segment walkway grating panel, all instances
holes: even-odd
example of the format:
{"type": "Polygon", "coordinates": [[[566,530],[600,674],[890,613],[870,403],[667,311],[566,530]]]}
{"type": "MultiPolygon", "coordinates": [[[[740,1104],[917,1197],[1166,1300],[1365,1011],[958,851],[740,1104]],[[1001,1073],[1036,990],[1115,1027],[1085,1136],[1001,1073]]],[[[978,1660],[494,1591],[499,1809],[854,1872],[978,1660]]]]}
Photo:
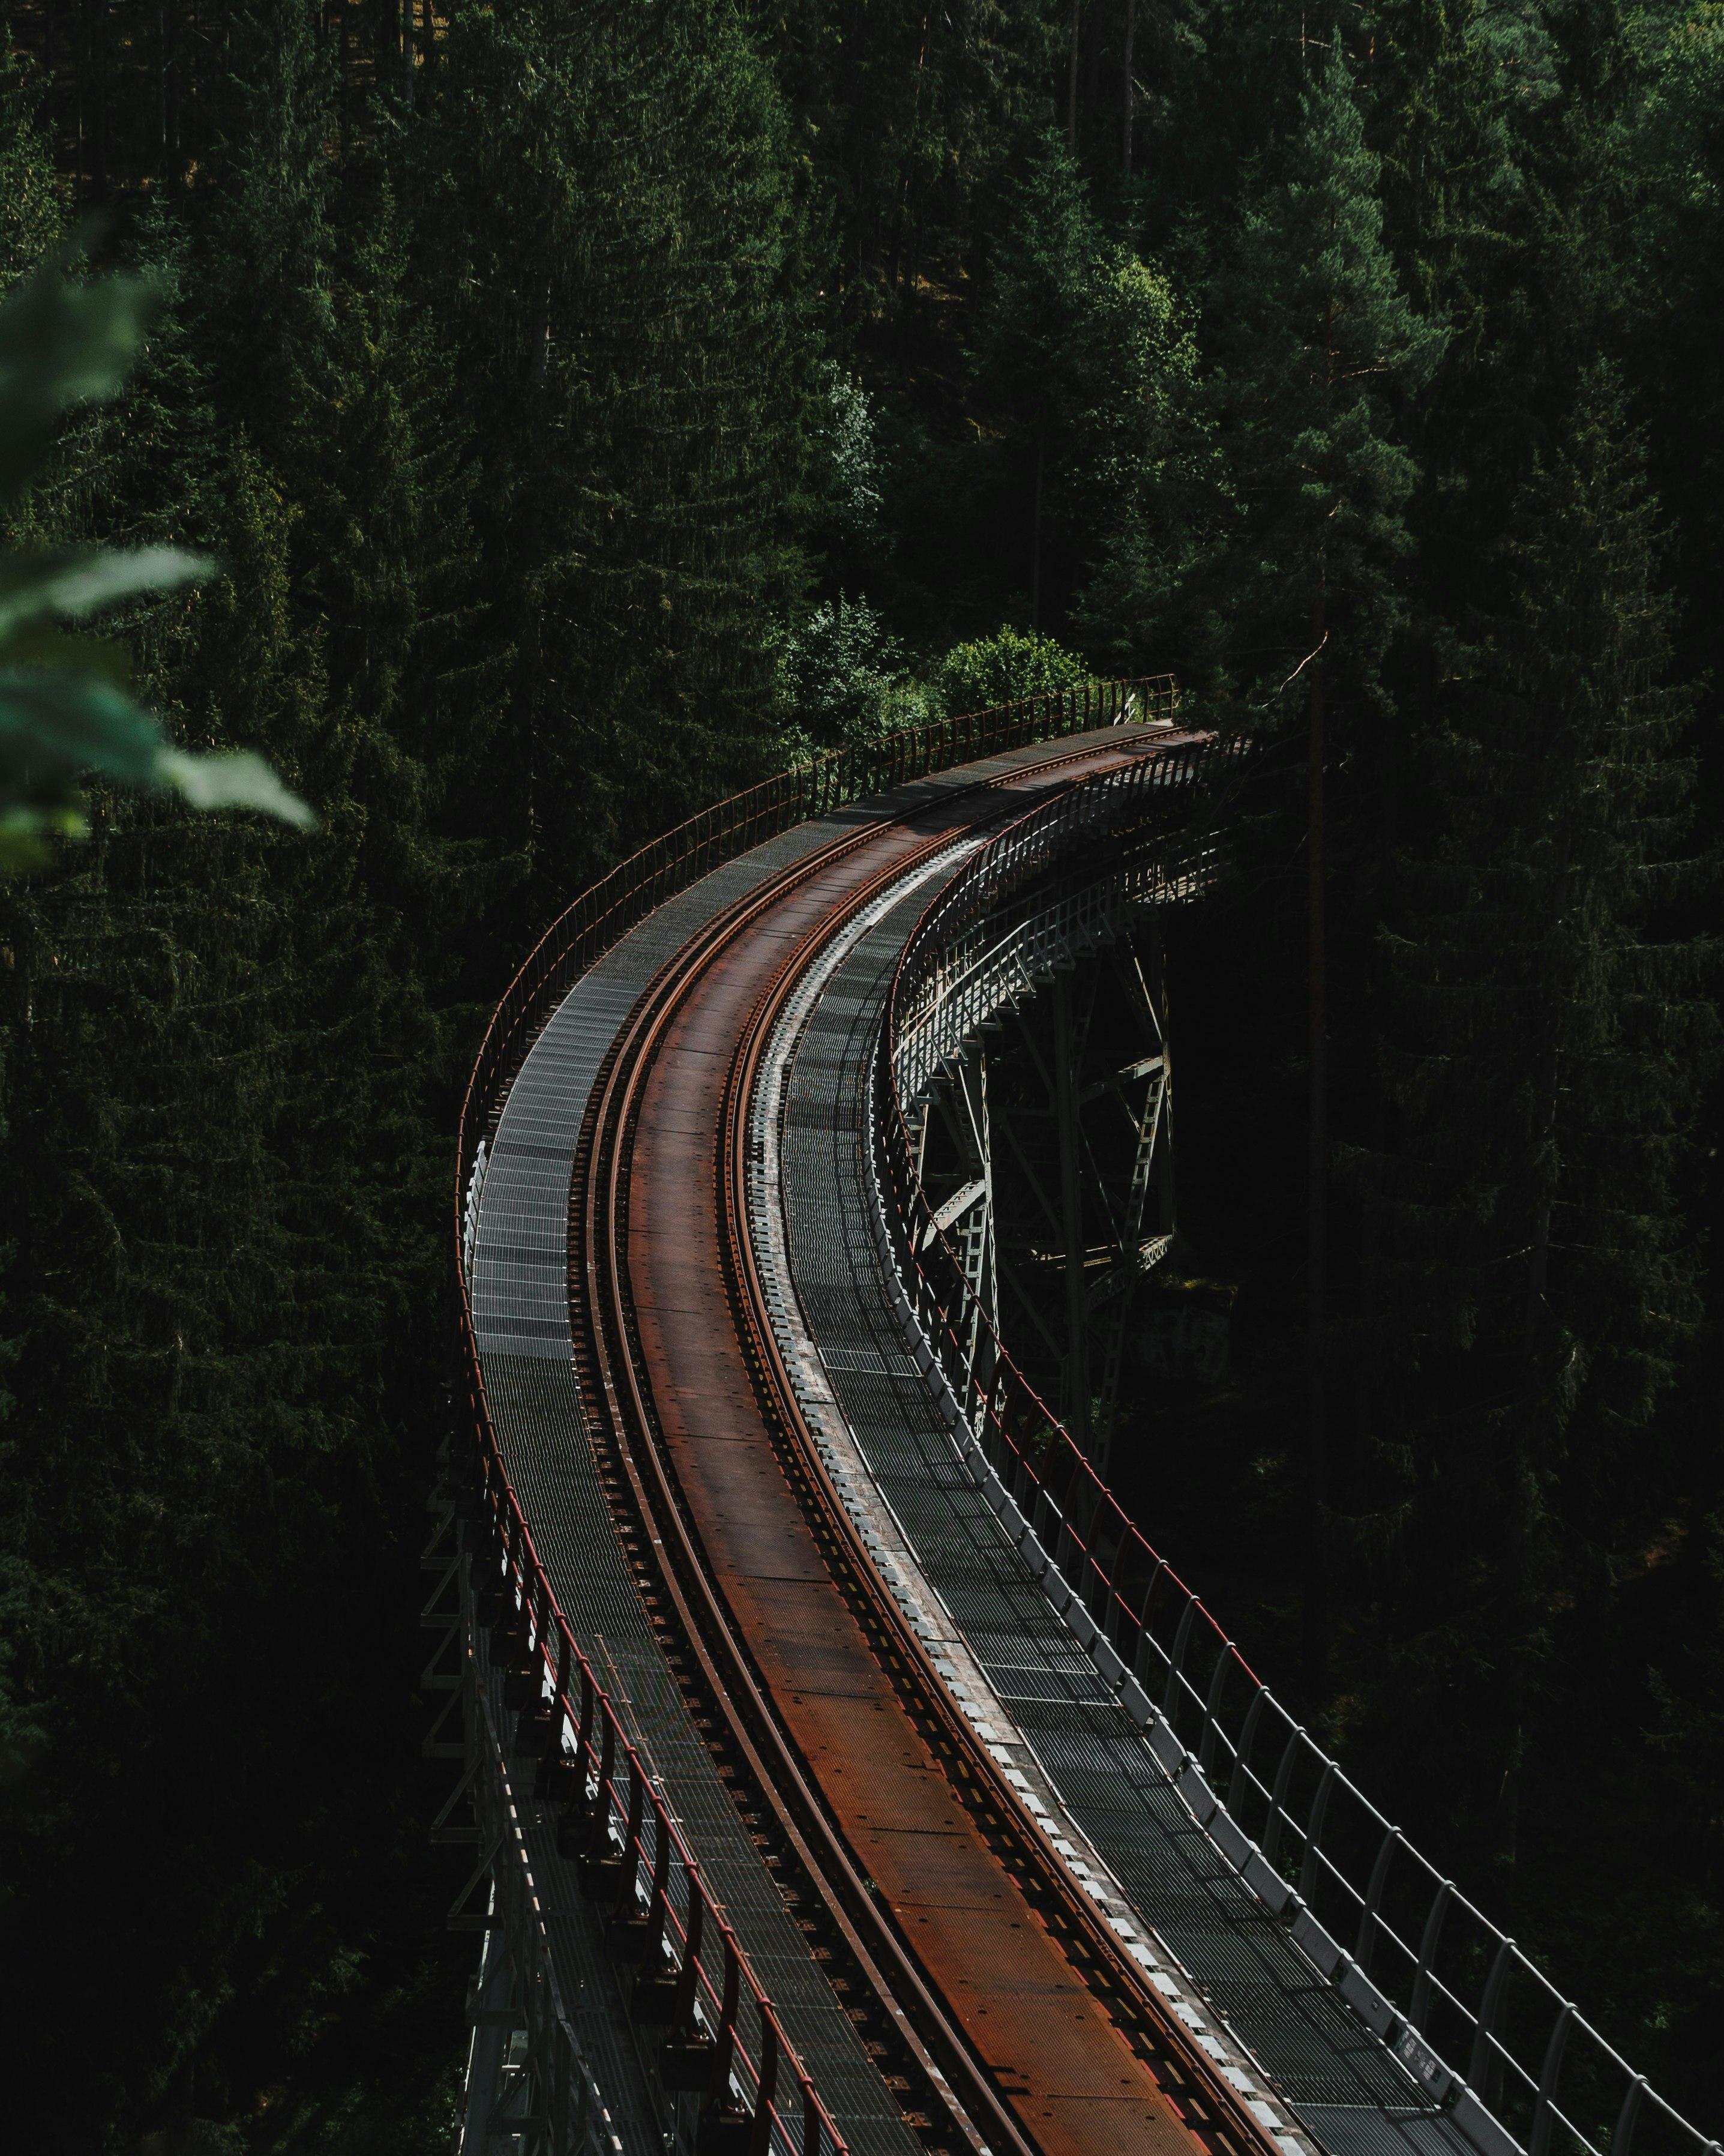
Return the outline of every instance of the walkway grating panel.
{"type": "Polygon", "coordinates": [[[930,896],[922,891],[886,916],[842,964],[806,1029],[787,1086],[782,1148],[785,1208],[796,1292],[846,1416],[934,1587],[1083,1830],[1110,1864],[1132,1905],[1202,1986],[1314,2133],[1337,2156],[1456,2156],[1469,2147],[1440,2115],[1417,2111],[1407,2078],[1259,1907],[1167,1786],[1137,1728],[1115,1702],[1026,1571],[979,1493],[957,1468],[956,1450],[929,1389],[921,1379],[876,1374],[897,1367],[904,1349],[870,1229],[863,1137],[870,1055],[892,966],[930,896]]]}
{"type": "MultiPolygon", "coordinates": [[[[715,871],[650,914],[572,986],[530,1049],[511,1087],[490,1147],[475,1220],[470,1291],[475,1336],[497,1438],[561,1605],[646,1760],[660,1777],[706,1873],[855,2156],[920,2156],[921,2148],[794,1921],[689,1716],[639,1596],[613,1527],[578,1403],[567,1300],[567,1212],[573,1158],[590,1089],[604,1055],[636,1000],[663,963],[721,911],[782,869],[886,811],[901,814],[1045,757],[1039,744],[966,767],[788,832],[715,871]]],[[[572,1996],[590,1976],[585,1947],[577,1953],[573,1922],[550,1927],[552,1950],[572,1996]]]]}

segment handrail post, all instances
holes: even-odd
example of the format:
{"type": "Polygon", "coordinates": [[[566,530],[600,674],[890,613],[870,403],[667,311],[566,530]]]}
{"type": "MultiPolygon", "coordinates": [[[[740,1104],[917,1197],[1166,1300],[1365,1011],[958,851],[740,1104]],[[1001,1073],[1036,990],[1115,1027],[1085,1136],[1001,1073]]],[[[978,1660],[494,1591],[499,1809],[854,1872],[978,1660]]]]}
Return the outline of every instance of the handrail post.
{"type": "Polygon", "coordinates": [[[821,2118],[813,2079],[804,2070],[798,2074],[803,2107],[802,2156],[821,2156],[821,2118]]]}
{"type": "Polygon", "coordinates": [[[1189,1597],[1177,1628],[1170,1661],[1162,1710],[1164,1718],[1172,1723],[1176,1710],[1176,1694],[1182,1671],[1183,1660],[1198,1599],[1193,1595],[1189,1597]]]}
{"type": "Polygon", "coordinates": [[[1219,1654],[1206,1698],[1198,1751],[1198,1770],[1208,1775],[1213,1754],[1218,1711],[1232,1651],[1232,1642],[1224,1640],[1219,1654]]]}
{"type": "Polygon", "coordinates": [[[613,1797],[615,1727],[613,1716],[607,1710],[603,1716],[603,1734],[600,1765],[589,1828],[587,1854],[594,1858],[601,1855],[608,1839],[610,1805],[613,1797]]]}
{"type": "Polygon", "coordinates": [[[750,2156],[767,2156],[770,2143],[779,2054],[779,2035],[776,2015],[770,2001],[762,1998],[759,2002],[762,2054],[750,2144],[750,2156]]]}
{"type": "Polygon", "coordinates": [[[1573,2004],[1564,2003],[1555,2020],[1547,2046],[1535,2102],[1526,2156],[1547,2156],[1550,2141],[1552,2107],[1569,2030],[1576,2014],[1573,2004]]]}
{"type": "Polygon", "coordinates": [[[1362,1913],[1354,1958],[1362,1973],[1368,1974],[1374,1950],[1379,1911],[1393,1854],[1401,1838],[1398,1830],[1391,1826],[1387,1831],[1374,1862],[1362,1913]]]}
{"type": "Polygon", "coordinates": [[[1290,1733],[1280,1762],[1271,1794],[1270,1810],[1265,1824],[1262,1851],[1265,1861],[1273,1867],[1275,1864],[1284,1806],[1300,1744],[1306,1740],[1303,1726],[1295,1726],[1290,1733]]]}
{"type": "Polygon", "coordinates": [[[1499,2071],[1495,2036],[1515,1955],[1515,1942],[1504,1938],[1491,1964],[1481,1999],[1466,2080],[1469,2087],[1487,2109],[1492,2108],[1499,2071]]]}
{"type": "Polygon", "coordinates": [[[1239,1743],[1236,1752],[1226,1800],[1229,1810],[1237,1817],[1241,1799],[1244,1793],[1244,1784],[1249,1771],[1249,1761],[1265,1700],[1270,1697],[1268,1686],[1260,1684],[1253,1696],[1242,1726],[1239,1743]]]}
{"type": "Polygon", "coordinates": [[[641,1859],[641,1835],[644,1818],[646,1777],[644,1766],[631,1743],[626,1752],[629,1778],[629,1801],[617,1893],[611,1913],[613,1922],[621,1922],[632,1914],[637,1899],[638,1873],[641,1859]]]}
{"type": "Polygon", "coordinates": [[[1310,1902],[1317,1887],[1316,1866],[1325,1817],[1337,1771],[1335,1762],[1326,1759],[1313,1800],[1305,1835],[1305,1845],[1301,1868],[1299,1891],[1303,1897],[1310,1902]]]}
{"type": "Polygon", "coordinates": [[[694,2009],[699,1972],[699,1957],[706,1899],[696,1860],[690,1854],[685,1861],[688,1890],[688,1915],[670,2028],[673,2033],[685,2033],[691,2036],[695,2031],[694,2009]]]}
{"type": "Polygon", "coordinates": [[[720,2021],[716,2037],[706,2094],[702,2107],[703,2113],[721,2102],[727,2094],[734,2048],[739,1985],[738,1952],[729,1925],[723,1925],[724,1969],[720,2021]]]}
{"type": "Polygon", "coordinates": [[[660,1799],[655,1797],[654,1805],[655,1831],[654,1862],[647,1920],[647,1928],[640,1965],[644,1972],[656,1973],[661,1956],[669,1898],[668,1895],[671,1836],[669,1821],[660,1799]]]}
{"type": "Polygon", "coordinates": [[[584,1846],[583,1830],[587,1825],[588,1759],[592,1750],[593,1721],[596,1710],[597,1688],[584,1663],[581,1666],[581,1704],[572,1766],[569,1769],[567,1798],[557,1821],[558,1854],[570,1860],[578,1856],[584,1846]]]}
{"type": "Polygon", "coordinates": [[[1648,2085],[1647,2077],[1643,2075],[1634,2076],[1624,2095],[1610,2143],[1610,2156],[1631,2156],[1634,2135],[1639,2112],[1648,2085]]]}
{"type": "Polygon", "coordinates": [[[1132,1665],[1134,1674],[1141,1684],[1147,1686],[1150,1674],[1147,1661],[1147,1650],[1154,1645],[1152,1630],[1154,1599],[1162,1575],[1167,1569],[1166,1559],[1157,1558],[1142,1599],[1138,1621],[1138,1641],[1132,1665]]]}
{"type": "MultiPolygon", "coordinates": [[[[1429,1911],[1422,1938],[1408,2008],[1409,2024],[1422,2035],[1428,2018],[1430,1990],[1434,1978],[1434,1967],[1447,1909],[1455,1892],[1452,1881],[1445,1879],[1439,1883],[1429,1911]]],[[[1611,2156],[1619,2156],[1614,2148],[1611,2156]]]]}
{"type": "Polygon", "coordinates": [[[562,1746],[572,1651],[571,1638],[567,1630],[559,1627],[557,1667],[552,1701],[548,1729],[540,1761],[535,1794],[548,1799],[556,1795],[562,1766],[562,1746]]]}

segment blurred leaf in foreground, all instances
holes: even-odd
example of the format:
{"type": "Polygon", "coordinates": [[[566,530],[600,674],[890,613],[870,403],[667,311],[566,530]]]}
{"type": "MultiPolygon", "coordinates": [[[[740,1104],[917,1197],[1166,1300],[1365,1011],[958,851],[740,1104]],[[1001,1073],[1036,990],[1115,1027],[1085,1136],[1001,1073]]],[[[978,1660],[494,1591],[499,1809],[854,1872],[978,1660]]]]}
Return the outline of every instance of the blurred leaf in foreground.
{"type": "MultiPolygon", "coordinates": [[[[128,657],[118,644],[69,633],[64,626],[141,592],[170,590],[213,570],[208,559],[157,546],[127,552],[100,549],[34,549],[0,556],[0,875],[44,862],[50,834],[80,837],[88,830],[81,781],[92,773],[131,787],[172,788],[195,808],[248,807],[305,828],[316,819],[260,757],[250,752],[195,756],[168,743],[157,721],[132,701],[128,657]]],[[[51,455],[63,413],[74,404],[113,396],[141,346],[154,296],[146,280],[120,276],[77,283],[64,254],[25,281],[0,308],[0,512],[13,507],[51,455]]]]}

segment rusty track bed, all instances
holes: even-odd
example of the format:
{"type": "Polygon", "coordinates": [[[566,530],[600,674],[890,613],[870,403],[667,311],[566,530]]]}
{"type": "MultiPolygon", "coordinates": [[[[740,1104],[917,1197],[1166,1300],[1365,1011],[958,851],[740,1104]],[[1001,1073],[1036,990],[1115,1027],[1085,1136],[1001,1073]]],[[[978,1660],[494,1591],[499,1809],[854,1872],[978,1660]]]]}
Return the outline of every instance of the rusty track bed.
{"type": "MultiPolygon", "coordinates": [[[[747,1233],[744,1186],[748,1104],[767,1040],[802,968],[839,925],[952,839],[950,824],[929,834],[886,825],[847,836],[757,891],[690,941],[639,1000],[593,1087],[572,1188],[571,1265],[582,1402],[618,1465],[617,1490],[636,1527],[642,1586],[654,1577],[690,1649],[689,1687],[718,1717],[751,1802],[773,1821],[809,1911],[804,1924],[859,1980],[891,2042],[870,2047],[909,2069],[890,2078],[925,2139],[957,2137],[997,2150],[1263,2148],[1263,2133],[1121,1950],[950,1698],[870,1562],[825,1473],[778,1355],[747,1233]],[[874,1835],[845,1790],[899,1804],[899,1825],[874,1835]],[[982,1948],[986,1984],[973,1982],[962,1958],[982,1948]],[[638,1170],[648,1209],[630,1218],[638,1170]],[[716,1412],[721,1435],[694,1429],[716,1412]]],[[[1094,747],[1016,777],[1098,759],[1094,747]]]]}

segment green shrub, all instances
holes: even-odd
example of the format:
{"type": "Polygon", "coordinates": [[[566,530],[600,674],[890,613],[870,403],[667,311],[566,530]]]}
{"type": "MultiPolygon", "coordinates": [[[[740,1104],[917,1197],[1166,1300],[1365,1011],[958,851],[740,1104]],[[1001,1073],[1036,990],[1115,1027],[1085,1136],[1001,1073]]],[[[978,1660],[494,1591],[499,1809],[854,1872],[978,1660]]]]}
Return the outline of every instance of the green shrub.
{"type": "Polygon", "coordinates": [[[961,713],[1065,688],[1080,686],[1092,678],[1085,664],[1049,636],[1020,632],[1007,625],[992,637],[954,646],[937,669],[933,686],[947,711],[961,713]]]}
{"type": "Polygon", "coordinates": [[[780,690],[787,711],[786,746],[793,758],[869,742],[889,732],[922,723],[931,716],[930,691],[909,673],[901,648],[866,599],[840,598],[822,606],[785,638],[779,652],[780,690]]]}

